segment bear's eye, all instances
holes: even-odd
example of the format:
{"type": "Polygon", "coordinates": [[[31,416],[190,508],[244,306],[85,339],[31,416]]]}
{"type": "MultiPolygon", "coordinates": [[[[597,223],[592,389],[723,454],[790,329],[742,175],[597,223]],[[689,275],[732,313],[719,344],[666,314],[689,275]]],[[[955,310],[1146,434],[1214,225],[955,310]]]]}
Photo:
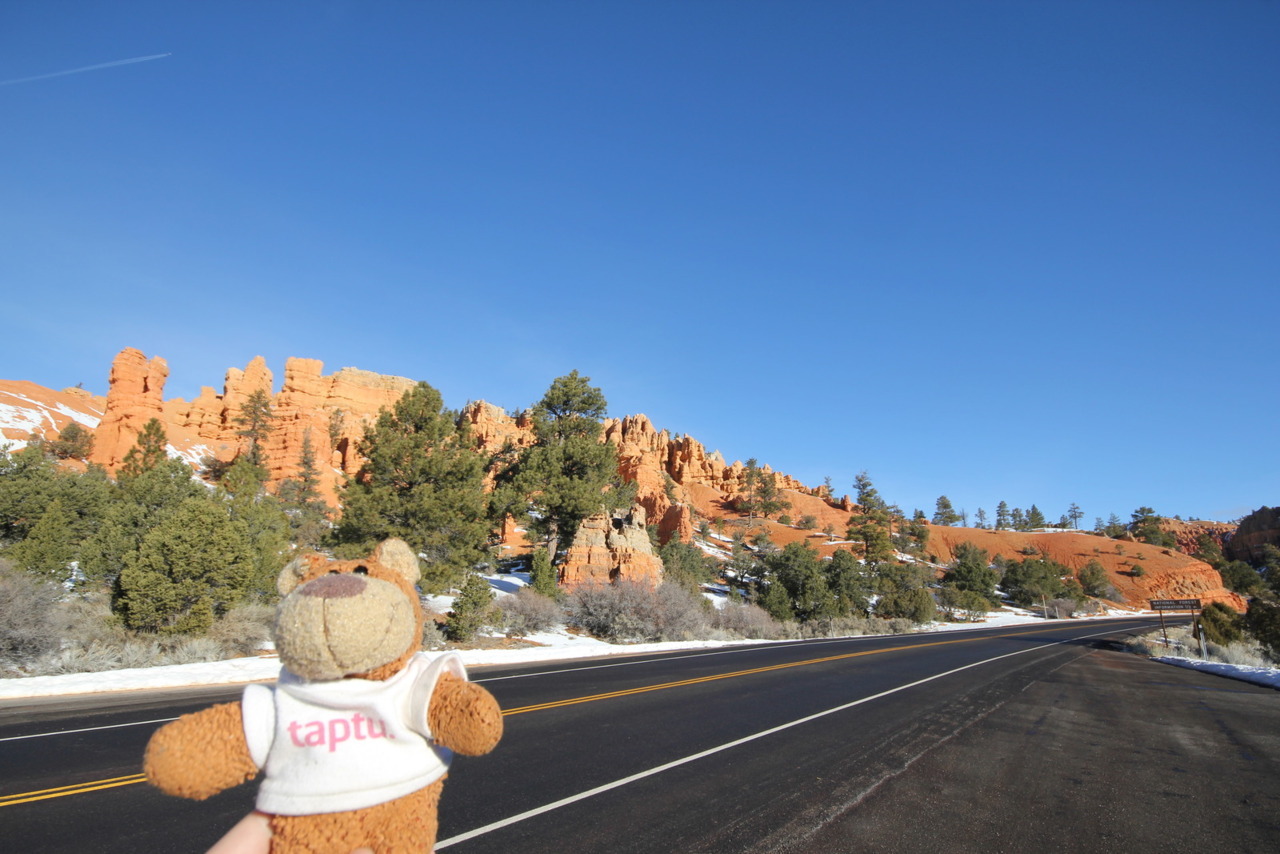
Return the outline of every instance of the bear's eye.
{"type": "Polygon", "coordinates": [[[359,566],[354,569],[353,573],[357,575],[368,575],[368,569],[363,566],[359,566]]]}

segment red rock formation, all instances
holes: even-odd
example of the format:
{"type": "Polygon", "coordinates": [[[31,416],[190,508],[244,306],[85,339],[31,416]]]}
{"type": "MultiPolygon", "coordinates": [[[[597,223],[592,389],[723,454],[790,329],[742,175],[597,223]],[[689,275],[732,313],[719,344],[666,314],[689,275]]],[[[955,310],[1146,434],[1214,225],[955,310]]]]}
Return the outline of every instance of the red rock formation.
{"type": "Polygon", "coordinates": [[[1236,532],[1229,541],[1225,551],[1228,558],[1234,560],[1241,560],[1256,564],[1264,559],[1264,545],[1280,546],[1280,507],[1275,508],[1264,506],[1242,519],[1236,532]]]}
{"type": "Polygon", "coordinates": [[[164,419],[162,394],[169,369],[164,359],[157,357],[148,360],[142,352],[133,348],[127,348],[118,354],[113,362],[110,374],[110,385],[101,422],[94,434],[94,449],[90,460],[114,472],[119,467],[128,451],[134,447],[138,435],[146,423],[153,418],[164,419]]]}
{"type": "MultiPolygon", "coordinates": [[[[322,362],[308,359],[288,359],[283,388],[272,400],[273,429],[262,445],[271,487],[298,473],[304,440],[310,436],[323,494],[332,506],[337,504],[337,490],[344,474],[354,473],[361,464],[355,445],[382,408],[391,406],[414,385],[412,380],[344,367],[331,377],[322,376],[322,362]]],[[[262,357],[255,357],[244,370],[228,369],[221,396],[206,386],[192,402],[177,399],[161,401],[167,368],[163,359],[147,360],[141,352],[131,348],[122,351],[114,361],[104,415],[95,438],[95,460],[115,472],[146,421],[155,416],[163,422],[171,444],[193,464],[208,454],[226,462],[243,450],[245,440],[237,434],[242,427],[237,421],[249,396],[259,389],[271,392],[274,378],[262,357]]]]}
{"type": "Polygon", "coordinates": [[[33,432],[49,440],[60,434],[73,420],[91,431],[99,425],[106,403],[105,398],[93,395],[81,388],[68,388],[58,392],[28,381],[0,380],[0,446],[9,445],[15,451],[24,446],[33,432]]]}
{"type": "Polygon", "coordinates": [[[986,550],[991,557],[1000,556],[1017,560],[1025,559],[1029,551],[1039,552],[1076,572],[1093,559],[1104,567],[1123,604],[1145,610],[1150,599],[1199,598],[1205,604],[1218,601],[1243,611],[1246,603],[1239,595],[1226,589],[1218,572],[1207,564],[1176,551],[1134,542],[1124,542],[1082,532],[1030,533],[936,526],[930,525],[925,551],[934,556],[939,563],[948,563],[954,559],[954,551],[962,543],[967,542],[986,550]],[[1144,574],[1137,578],[1131,573],[1135,564],[1141,564],[1144,574]]]}
{"type": "Polygon", "coordinates": [[[636,506],[628,513],[619,513],[609,516],[598,514],[588,518],[582,523],[565,557],[560,570],[560,583],[570,587],[581,584],[608,583],[623,580],[655,586],[661,582],[663,566],[661,560],[653,551],[645,525],[645,515],[642,507],[636,506]]]}
{"type": "Polygon", "coordinates": [[[1164,517],[1159,525],[1160,529],[1174,537],[1180,550],[1188,554],[1196,554],[1199,550],[1199,538],[1207,535],[1222,548],[1232,537],[1238,526],[1234,523],[1206,521],[1183,521],[1164,517]]]}

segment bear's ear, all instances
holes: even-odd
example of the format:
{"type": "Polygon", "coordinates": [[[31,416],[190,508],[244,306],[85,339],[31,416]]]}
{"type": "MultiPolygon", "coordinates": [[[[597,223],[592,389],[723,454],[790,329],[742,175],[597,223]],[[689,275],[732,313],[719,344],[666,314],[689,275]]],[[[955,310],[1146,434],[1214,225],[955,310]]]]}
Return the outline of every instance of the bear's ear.
{"type": "Polygon", "coordinates": [[[277,581],[278,592],[283,596],[287,595],[297,587],[301,580],[316,563],[327,562],[325,556],[314,553],[309,553],[300,556],[291,561],[282,569],[277,581]]]}
{"type": "Polygon", "coordinates": [[[412,585],[417,583],[420,578],[420,570],[417,556],[409,545],[401,539],[392,538],[384,541],[376,548],[372,557],[377,562],[401,575],[412,585]]]}

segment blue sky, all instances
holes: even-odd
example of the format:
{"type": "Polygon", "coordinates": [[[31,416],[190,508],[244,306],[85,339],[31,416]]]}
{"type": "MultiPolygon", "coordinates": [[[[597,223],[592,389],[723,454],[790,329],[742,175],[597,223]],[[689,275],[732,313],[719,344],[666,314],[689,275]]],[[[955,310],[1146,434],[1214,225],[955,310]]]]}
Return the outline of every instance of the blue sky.
{"type": "Polygon", "coordinates": [[[0,5],[0,377],[105,392],[110,359],[127,345],[169,361],[168,397],[189,397],[261,354],[280,378],[289,355],[430,381],[454,408],[477,397],[511,409],[536,402],[553,378],[576,368],[604,389],[613,415],[644,412],[660,427],[692,435],[731,459],[753,457],[816,486],[829,476],[841,493],[866,469],[887,500],[931,513],[940,494],[969,511],[1035,504],[1054,520],[1075,501],[1091,521],[1146,504],[1167,515],[1228,519],[1280,501],[1275,330],[1280,314],[1280,4],[1261,0],[1074,0],[1059,2],[381,2],[10,2],[0,5]]]}

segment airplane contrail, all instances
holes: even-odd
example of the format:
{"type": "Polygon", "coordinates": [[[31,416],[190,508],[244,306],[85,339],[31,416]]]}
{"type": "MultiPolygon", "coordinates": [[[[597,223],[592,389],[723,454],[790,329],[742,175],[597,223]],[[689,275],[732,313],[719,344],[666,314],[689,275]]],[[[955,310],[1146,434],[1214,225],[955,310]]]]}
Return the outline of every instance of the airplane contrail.
{"type": "Polygon", "coordinates": [[[5,86],[59,77],[96,70],[148,61],[169,57],[172,53],[159,54],[137,57],[119,60],[45,74],[26,77],[3,81],[0,81],[0,86],[5,86]]]}

